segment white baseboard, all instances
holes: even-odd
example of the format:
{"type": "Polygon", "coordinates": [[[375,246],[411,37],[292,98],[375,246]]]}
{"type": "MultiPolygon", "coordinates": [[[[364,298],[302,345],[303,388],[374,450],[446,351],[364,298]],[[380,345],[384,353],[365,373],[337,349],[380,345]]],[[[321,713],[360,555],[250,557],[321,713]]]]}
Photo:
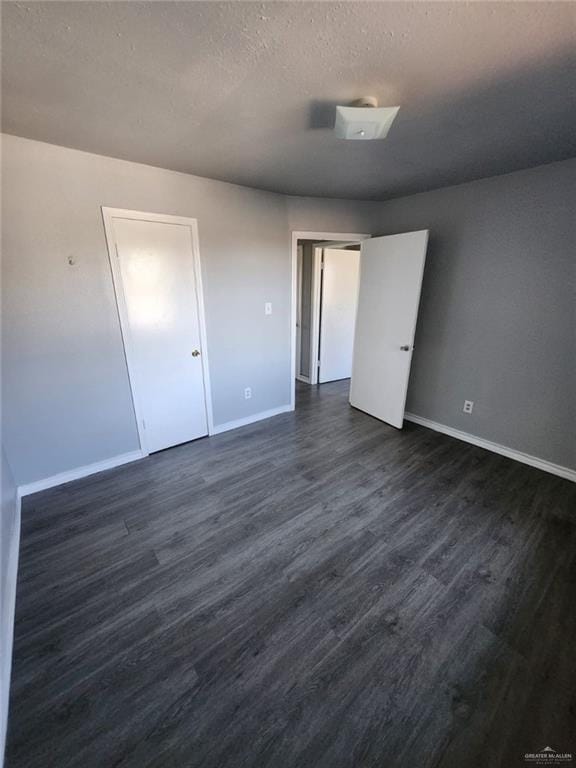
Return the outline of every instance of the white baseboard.
{"type": "Polygon", "coordinates": [[[405,419],[428,428],[512,459],[566,479],[576,483],[576,470],[565,467],[490,441],[411,413],[405,413],[405,419]]]}
{"type": "Polygon", "coordinates": [[[99,462],[80,467],[27,484],[20,486],[18,490],[21,497],[25,496],[85,477],[106,470],[110,469],[144,458],[147,454],[140,450],[119,455],[99,462]]]}
{"type": "Polygon", "coordinates": [[[2,766],[5,747],[8,717],[9,694],[12,663],[17,577],[20,545],[21,507],[21,496],[17,491],[14,525],[7,555],[7,562],[5,574],[6,583],[1,586],[5,591],[6,604],[2,606],[0,647],[2,648],[0,678],[0,766],[2,766]]]}
{"type": "MultiPolygon", "coordinates": [[[[60,485],[109,469],[144,458],[147,454],[142,451],[138,450],[111,458],[103,461],[80,467],[20,486],[18,490],[21,497],[25,496],[60,485]]],[[[240,427],[287,412],[294,409],[289,405],[285,405],[270,410],[251,415],[247,417],[215,426],[210,434],[214,435],[240,427]]]]}
{"type": "Polygon", "coordinates": [[[215,426],[212,433],[215,435],[244,426],[294,410],[293,406],[287,404],[282,406],[255,414],[236,420],[215,426]]]}

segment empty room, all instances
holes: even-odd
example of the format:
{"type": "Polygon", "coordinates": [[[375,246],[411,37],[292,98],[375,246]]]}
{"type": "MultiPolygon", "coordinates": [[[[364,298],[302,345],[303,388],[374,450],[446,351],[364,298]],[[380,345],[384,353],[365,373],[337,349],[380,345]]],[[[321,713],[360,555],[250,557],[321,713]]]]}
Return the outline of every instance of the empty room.
{"type": "Polygon", "coordinates": [[[2,228],[0,652],[0,764],[6,768],[519,768],[576,764],[576,7],[572,2],[171,1],[5,0],[0,5],[2,36],[2,228]]]}

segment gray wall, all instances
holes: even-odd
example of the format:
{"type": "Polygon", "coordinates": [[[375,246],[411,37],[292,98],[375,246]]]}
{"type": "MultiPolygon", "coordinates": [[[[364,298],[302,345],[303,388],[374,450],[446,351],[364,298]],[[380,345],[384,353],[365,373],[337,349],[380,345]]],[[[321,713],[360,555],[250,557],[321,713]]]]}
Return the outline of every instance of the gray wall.
{"type": "Polygon", "coordinates": [[[138,449],[138,442],[100,210],[101,205],[194,217],[198,219],[206,308],[214,418],[217,425],[290,403],[290,271],[287,211],[285,197],[4,135],[3,152],[4,393],[4,442],[19,485],[138,449]],[[273,302],[273,316],[264,317],[264,302],[273,302]],[[244,386],[252,386],[252,400],[243,400],[244,386]],[[76,266],[68,266],[68,256],[76,258],[76,266]]]}
{"type": "Polygon", "coordinates": [[[576,159],[380,204],[378,232],[385,234],[429,228],[430,237],[407,405],[407,411],[573,469],[576,463],[576,159]],[[469,417],[461,412],[464,399],[474,400],[474,412],[469,417]]]}
{"type": "Polygon", "coordinates": [[[373,202],[303,197],[287,197],[289,227],[291,231],[298,230],[316,232],[350,233],[357,234],[371,234],[378,230],[382,204],[373,202]]]}
{"type": "Polygon", "coordinates": [[[0,536],[0,696],[0,766],[3,760],[6,733],[13,633],[14,613],[14,605],[16,590],[16,567],[19,543],[19,512],[15,482],[2,446],[0,485],[1,507],[0,536]]]}
{"type": "Polygon", "coordinates": [[[384,203],[285,197],[4,135],[3,167],[4,377],[4,443],[19,485],[135,450],[138,442],[100,212],[101,205],[191,216],[198,219],[204,283],[215,423],[221,424],[287,404],[290,399],[290,230],[384,233],[430,228],[431,235],[408,403],[411,412],[566,466],[575,466],[574,223],[570,208],[575,194],[576,160],[384,203]],[[463,398],[475,400],[474,414],[468,418],[461,413],[463,398]],[[264,301],[273,302],[273,316],[264,317],[264,301]],[[242,398],[245,385],[253,388],[252,400],[242,398]],[[77,266],[69,267],[68,256],[75,256],[77,266]]]}

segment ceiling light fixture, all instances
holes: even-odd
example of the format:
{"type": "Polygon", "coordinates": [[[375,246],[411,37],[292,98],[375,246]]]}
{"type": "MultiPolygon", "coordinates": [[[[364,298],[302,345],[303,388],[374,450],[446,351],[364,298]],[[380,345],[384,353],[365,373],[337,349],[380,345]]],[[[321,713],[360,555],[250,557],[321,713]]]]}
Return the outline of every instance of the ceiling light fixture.
{"type": "Polygon", "coordinates": [[[350,140],[364,140],[385,139],[400,107],[378,107],[377,99],[373,97],[364,97],[354,102],[351,106],[336,106],[335,134],[340,138],[350,140]]]}

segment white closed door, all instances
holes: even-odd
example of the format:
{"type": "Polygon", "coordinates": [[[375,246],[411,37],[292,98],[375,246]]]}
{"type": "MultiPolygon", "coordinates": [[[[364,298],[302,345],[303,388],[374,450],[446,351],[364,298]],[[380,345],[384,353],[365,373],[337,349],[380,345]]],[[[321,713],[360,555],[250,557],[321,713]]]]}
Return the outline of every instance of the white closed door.
{"type": "Polygon", "coordinates": [[[428,230],[365,240],[361,246],[359,292],[350,395],[351,405],[398,428],[402,428],[426,252],[428,230]]]}
{"type": "Polygon", "coordinates": [[[359,251],[326,248],[323,252],[322,284],[321,295],[320,324],[319,376],[319,382],[322,383],[351,377],[354,340],[354,332],[358,290],[360,255],[359,251]]]}
{"type": "Polygon", "coordinates": [[[197,283],[193,253],[191,228],[185,225],[125,218],[112,218],[117,264],[113,265],[117,292],[121,291],[124,338],[137,416],[141,421],[139,429],[144,451],[153,452],[201,437],[208,433],[197,283]]]}

